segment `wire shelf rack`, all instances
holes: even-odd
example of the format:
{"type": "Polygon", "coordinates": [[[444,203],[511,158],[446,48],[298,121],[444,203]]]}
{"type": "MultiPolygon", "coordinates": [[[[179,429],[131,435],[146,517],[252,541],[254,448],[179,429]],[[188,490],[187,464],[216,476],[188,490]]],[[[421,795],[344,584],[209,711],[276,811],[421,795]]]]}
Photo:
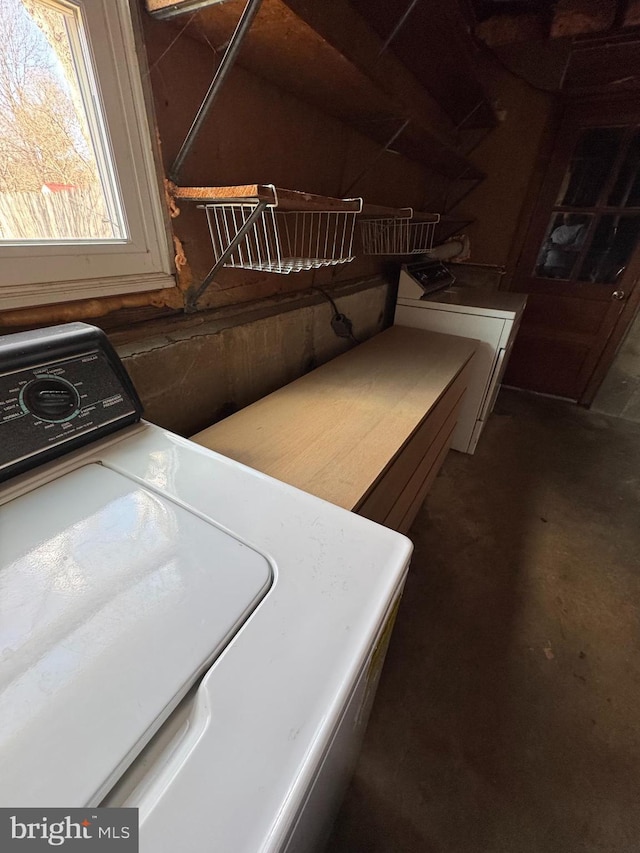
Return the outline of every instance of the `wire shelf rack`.
{"type": "Polygon", "coordinates": [[[437,225],[440,220],[439,214],[417,214],[410,208],[397,210],[396,215],[365,213],[360,221],[362,243],[364,253],[368,255],[406,255],[427,253],[432,249],[437,225]]]}
{"type": "MultiPolygon", "coordinates": [[[[345,211],[279,211],[269,205],[245,232],[223,265],[230,267],[284,274],[351,262],[354,258],[352,250],[356,213],[345,211]]],[[[208,204],[202,206],[206,211],[215,258],[219,259],[248,222],[256,207],[250,204],[208,204]]]]}
{"type": "Polygon", "coordinates": [[[356,217],[362,208],[362,199],[337,199],[278,189],[272,185],[251,185],[244,187],[212,188],[178,188],[177,197],[198,201],[198,207],[205,210],[216,264],[241,269],[283,274],[347,263],[355,259],[352,251],[356,217]]]}

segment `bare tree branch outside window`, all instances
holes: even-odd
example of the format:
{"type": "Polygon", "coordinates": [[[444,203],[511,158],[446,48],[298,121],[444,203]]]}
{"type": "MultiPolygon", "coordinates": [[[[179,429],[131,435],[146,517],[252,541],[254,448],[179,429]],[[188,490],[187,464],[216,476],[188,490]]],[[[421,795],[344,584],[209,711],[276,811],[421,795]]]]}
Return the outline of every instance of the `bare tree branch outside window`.
{"type": "Polygon", "coordinates": [[[122,227],[109,200],[115,190],[101,171],[86,109],[97,109],[96,103],[87,104],[87,92],[82,90],[77,71],[83,60],[74,49],[72,27],[79,25],[69,9],[46,0],[0,0],[0,199],[0,241],[32,240],[117,239],[122,237],[122,227]]]}

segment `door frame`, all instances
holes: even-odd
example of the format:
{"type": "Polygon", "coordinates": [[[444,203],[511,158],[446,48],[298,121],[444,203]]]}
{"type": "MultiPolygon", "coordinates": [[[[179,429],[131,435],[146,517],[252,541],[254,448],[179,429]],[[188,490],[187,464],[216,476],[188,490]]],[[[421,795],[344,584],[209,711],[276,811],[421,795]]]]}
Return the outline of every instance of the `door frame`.
{"type": "MultiPolygon", "coordinates": [[[[588,127],[590,117],[604,126],[611,123],[637,120],[640,126],[640,107],[637,93],[626,92],[619,95],[603,94],[566,100],[552,111],[535,167],[530,180],[525,203],[508,264],[511,273],[508,289],[516,291],[522,276],[518,275],[531,251],[530,234],[540,235],[546,227],[556,196],[557,186],[548,178],[554,173],[561,175],[570,161],[573,146],[566,143],[558,148],[568,123],[573,120],[577,124],[581,121],[588,127]]],[[[630,271],[635,275],[633,289],[610,325],[605,344],[589,374],[577,404],[589,407],[616,357],[617,351],[640,308],[640,242],[629,260],[630,271]]]]}

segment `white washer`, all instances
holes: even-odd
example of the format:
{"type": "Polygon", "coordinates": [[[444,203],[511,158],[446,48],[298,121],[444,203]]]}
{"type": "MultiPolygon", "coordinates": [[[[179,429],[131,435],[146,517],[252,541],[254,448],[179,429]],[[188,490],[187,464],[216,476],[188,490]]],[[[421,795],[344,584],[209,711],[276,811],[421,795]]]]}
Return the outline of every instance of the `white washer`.
{"type": "Polygon", "coordinates": [[[461,405],[458,422],[453,434],[451,448],[463,452],[474,453],[481,434],[494,405],[526,304],[526,295],[501,291],[495,292],[472,287],[452,286],[436,292],[427,292],[439,283],[434,277],[434,261],[419,261],[401,267],[395,315],[395,325],[414,327],[479,340],[480,345],[474,357],[470,382],[461,405]]]}
{"type": "Polygon", "coordinates": [[[141,406],[116,356],[101,332],[81,323],[0,340],[0,503],[0,806],[27,807],[122,805],[139,807],[141,852],[146,853],[258,853],[311,851],[324,842],[353,766],[373,698],[410,557],[411,544],[406,538],[138,419],[141,406]]]}

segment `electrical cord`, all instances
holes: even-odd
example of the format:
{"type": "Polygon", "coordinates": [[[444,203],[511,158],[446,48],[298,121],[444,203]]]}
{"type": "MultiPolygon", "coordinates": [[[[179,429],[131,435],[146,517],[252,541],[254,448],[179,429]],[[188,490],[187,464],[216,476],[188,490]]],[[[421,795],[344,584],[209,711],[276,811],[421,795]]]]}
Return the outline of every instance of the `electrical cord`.
{"type": "Polygon", "coordinates": [[[331,326],[335,334],[339,337],[348,338],[357,344],[362,343],[353,333],[353,326],[352,322],[345,314],[340,311],[332,297],[320,287],[315,286],[311,288],[322,294],[325,299],[331,304],[334,314],[331,320],[331,326]]]}
{"type": "Polygon", "coordinates": [[[324,296],[324,298],[328,300],[334,310],[335,314],[339,314],[341,313],[332,297],[324,290],[318,286],[314,286],[312,289],[316,290],[324,296]]]}

